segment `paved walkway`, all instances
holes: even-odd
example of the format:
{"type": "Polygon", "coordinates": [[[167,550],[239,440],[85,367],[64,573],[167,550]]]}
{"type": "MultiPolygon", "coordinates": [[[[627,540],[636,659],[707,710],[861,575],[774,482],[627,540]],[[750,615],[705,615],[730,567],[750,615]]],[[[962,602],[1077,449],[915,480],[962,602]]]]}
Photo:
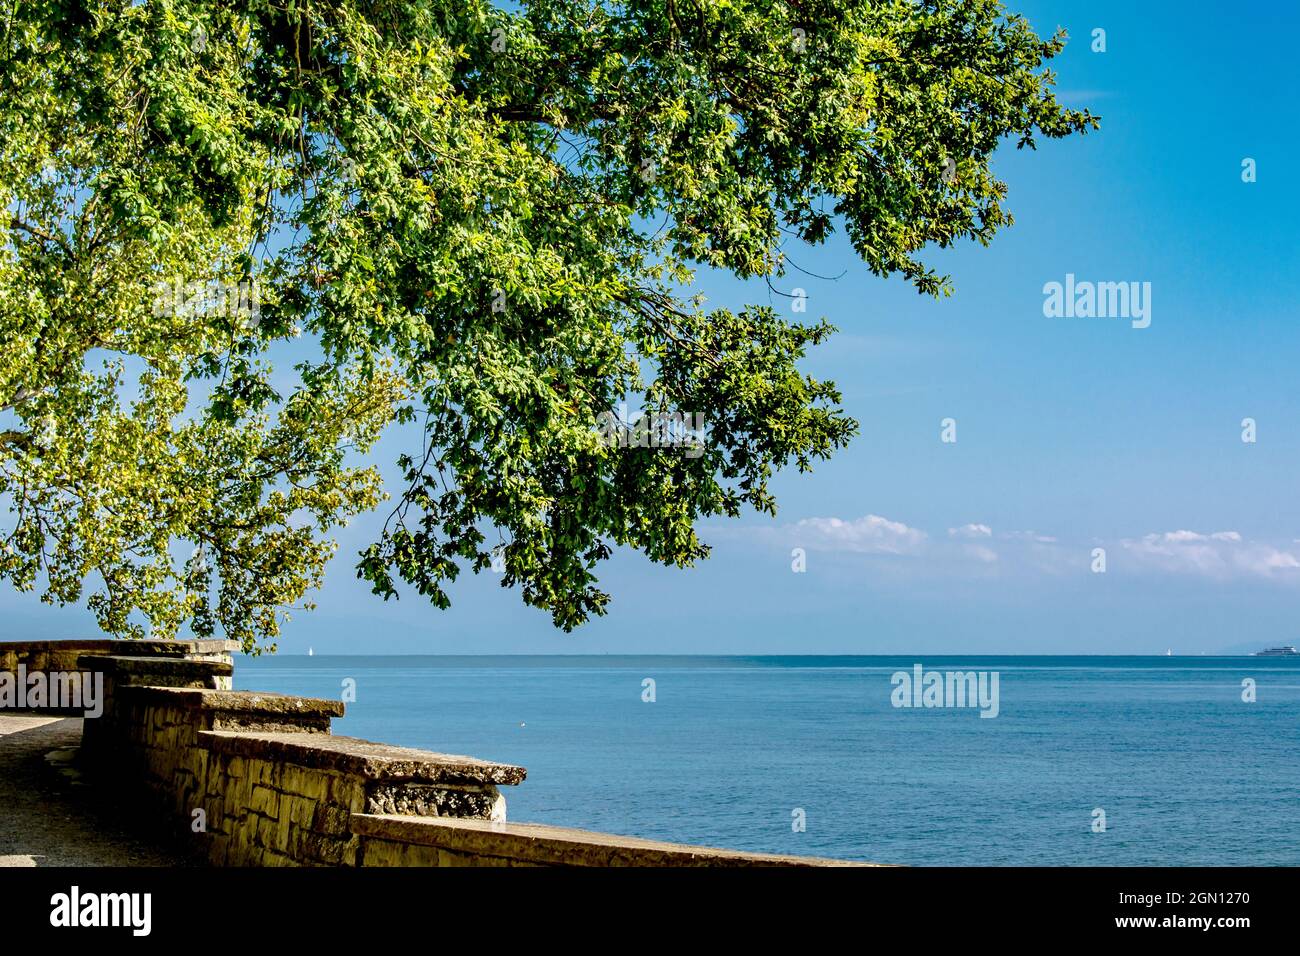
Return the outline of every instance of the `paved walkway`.
{"type": "Polygon", "coordinates": [[[75,749],[80,743],[81,719],[0,714],[0,866],[194,866],[179,847],[169,847],[167,838],[153,832],[126,809],[108,802],[96,789],[81,782],[74,763],[75,749]]]}

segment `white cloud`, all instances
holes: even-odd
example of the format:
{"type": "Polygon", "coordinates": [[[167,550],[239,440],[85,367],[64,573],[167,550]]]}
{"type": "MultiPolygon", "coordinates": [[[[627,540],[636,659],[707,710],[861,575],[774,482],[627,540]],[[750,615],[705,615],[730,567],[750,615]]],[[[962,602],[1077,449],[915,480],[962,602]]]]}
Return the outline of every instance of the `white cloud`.
{"type": "Polygon", "coordinates": [[[839,518],[808,518],[795,523],[790,529],[792,536],[809,547],[861,553],[907,554],[916,552],[926,543],[926,533],[900,522],[892,521],[877,515],[870,514],[863,517],[847,521],[839,518]]]}
{"type": "Polygon", "coordinates": [[[1011,531],[1003,534],[1002,537],[1013,540],[1027,541],[1040,544],[1053,544],[1057,543],[1057,538],[1053,536],[1042,535],[1032,531],[1011,531]]]}
{"type": "Polygon", "coordinates": [[[1060,541],[1056,537],[1032,531],[995,532],[988,524],[972,523],[946,529],[948,534],[934,539],[926,531],[873,513],[858,518],[810,517],[788,525],[736,529],[732,532],[782,545],[834,553],[891,556],[924,557],[924,563],[909,564],[910,572],[940,577],[968,574],[1022,577],[1045,574],[1058,577],[1089,573],[1092,549],[1099,544],[1117,552],[1111,571],[1122,573],[1126,571],[1227,580],[1250,578],[1300,582],[1300,540],[1279,546],[1265,541],[1248,540],[1238,531],[1199,532],[1186,529],[1153,533],[1130,539],[1060,541]]]}
{"type": "Polygon", "coordinates": [[[1237,531],[1222,531],[1206,534],[1188,530],[1149,534],[1139,539],[1121,541],[1122,547],[1143,566],[1171,573],[1188,573],[1220,578],[1243,575],[1250,576],[1271,577],[1300,569],[1300,557],[1288,550],[1280,549],[1268,543],[1247,541],[1237,531]]]}
{"type": "Polygon", "coordinates": [[[1242,537],[1239,532],[1231,531],[1215,532],[1207,535],[1188,530],[1180,530],[1178,531],[1147,535],[1143,540],[1176,544],[1192,542],[1221,541],[1242,542],[1242,537]]]}
{"type": "Polygon", "coordinates": [[[1159,534],[1149,534],[1140,539],[1122,541],[1122,547],[1132,555],[1142,564],[1171,572],[1193,572],[1217,576],[1226,573],[1227,566],[1218,549],[1211,545],[1207,537],[1189,532],[1178,531],[1159,534]]]}
{"type": "Polygon", "coordinates": [[[1253,546],[1234,556],[1238,567],[1251,573],[1269,576],[1276,572],[1300,569],[1300,558],[1288,551],[1282,551],[1266,546],[1253,546]]]}

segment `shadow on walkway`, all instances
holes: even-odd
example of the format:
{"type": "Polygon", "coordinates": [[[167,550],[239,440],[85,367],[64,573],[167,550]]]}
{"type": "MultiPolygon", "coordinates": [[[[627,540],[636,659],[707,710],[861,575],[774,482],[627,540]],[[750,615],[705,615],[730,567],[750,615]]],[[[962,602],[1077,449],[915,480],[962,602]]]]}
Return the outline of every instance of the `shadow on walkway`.
{"type": "Polygon", "coordinates": [[[145,815],[140,808],[106,797],[98,788],[82,782],[75,758],[81,735],[82,719],[8,713],[0,714],[0,866],[140,866],[191,867],[204,864],[192,854],[187,834],[163,829],[165,823],[155,814],[145,815]]]}

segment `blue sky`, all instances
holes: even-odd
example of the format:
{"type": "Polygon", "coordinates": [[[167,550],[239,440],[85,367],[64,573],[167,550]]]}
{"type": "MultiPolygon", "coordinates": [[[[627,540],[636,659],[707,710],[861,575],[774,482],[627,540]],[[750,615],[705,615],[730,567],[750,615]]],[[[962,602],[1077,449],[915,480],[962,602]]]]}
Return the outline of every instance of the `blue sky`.
{"type": "MultiPolygon", "coordinates": [[[[1165,653],[1241,651],[1300,637],[1295,611],[1300,593],[1300,404],[1293,366],[1300,353],[1300,244],[1296,240],[1296,71],[1286,58],[1261,54],[1262,40],[1295,35],[1300,17],[1291,3],[1261,4],[1210,15],[1173,3],[1058,3],[1012,0],[1042,34],[1064,25],[1071,41],[1056,63],[1062,99],[1101,115],[1102,131],[1020,153],[1008,145],[995,161],[1017,222],[989,247],[965,246],[938,254],[932,262],[952,276],[955,294],[939,301],[919,297],[904,281],[872,278],[843,240],[793,254],[797,264],[834,282],[791,273],[781,287],[806,289],[810,316],[826,315],[842,332],[807,361],[806,370],[837,381],[862,433],[846,451],[811,475],[778,479],[779,516],[704,525],[715,555],[692,571],[655,568],[637,555],[618,555],[601,579],[614,596],[609,616],[567,636],[488,575],[462,578],[445,613],[412,596],[384,605],[354,579],[355,552],[374,535],[378,519],[349,527],[318,608],[286,625],[281,653],[553,653],[1165,653]],[[1124,318],[1045,318],[1043,286],[1069,273],[1081,280],[1151,283],[1151,325],[1137,330],[1124,318]],[[957,442],[939,440],[944,418],[956,419],[957,442]],[[1092,29],[1106,30],[1106,53],[1091,52],[1092,29]],[[1106,549],[1106,573],[1093,573],[1093,548],[1106,549]],[[1243,443],[1241,421],[1257,422],[1257,442],[1243,443]],[[790,570],[795,547],[806,551],[807,572],[790,570]],[[1257,163],[1257,182],[1242,182],[1242,160],[1257,163]]],[[[90,634],[94,621],[80,609],[52,609],[6,590],[0,600],[12,634],[56,637],[90,634]]],[[[702,283],[716,305],[767,300],[767,290],[709,277],[702,283]]],[[[384,444],[390,459],[400,450],[397,435],[384,444]]]]}

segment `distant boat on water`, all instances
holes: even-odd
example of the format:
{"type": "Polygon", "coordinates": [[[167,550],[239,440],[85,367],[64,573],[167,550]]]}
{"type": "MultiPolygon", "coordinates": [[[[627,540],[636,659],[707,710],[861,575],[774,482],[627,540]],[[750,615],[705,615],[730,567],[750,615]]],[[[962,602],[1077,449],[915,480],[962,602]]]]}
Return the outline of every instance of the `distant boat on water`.
{"type": "Polygon", "coordinates": [[[311,647],[309,647],[308,652],[308,656],[314,656],[314,649],[311,647]]]}
{"type": "Polygon", "coordinates": [[[1291,657],[1300,656],[1300,652],[1292,645],[1283,645],[1256,652],[1251,656],[1278,657],[1291,657]]]}

